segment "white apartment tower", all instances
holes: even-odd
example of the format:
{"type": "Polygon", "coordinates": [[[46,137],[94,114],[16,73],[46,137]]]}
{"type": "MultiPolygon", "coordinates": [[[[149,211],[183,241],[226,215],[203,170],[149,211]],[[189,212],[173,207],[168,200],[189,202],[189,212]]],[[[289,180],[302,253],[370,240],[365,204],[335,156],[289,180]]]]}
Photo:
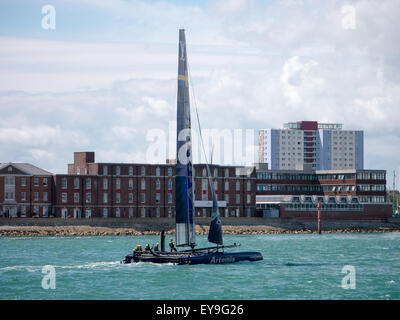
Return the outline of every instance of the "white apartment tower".
{"type": "Polygon", "coordinates": [[[364,165],[363,160],[363,131],[357,130],[342,130],[342,124],[331,124],[319,123],[315,121],[301,121],[293,123],[288,123],[284,125],[284,129],[269,129],[259,130],[259,163],[268,163],[269,169],[284,170],[291,170],[302,169],[304,165],[308,165],[315,170],[332,170],[363,169],[364,165]]]}

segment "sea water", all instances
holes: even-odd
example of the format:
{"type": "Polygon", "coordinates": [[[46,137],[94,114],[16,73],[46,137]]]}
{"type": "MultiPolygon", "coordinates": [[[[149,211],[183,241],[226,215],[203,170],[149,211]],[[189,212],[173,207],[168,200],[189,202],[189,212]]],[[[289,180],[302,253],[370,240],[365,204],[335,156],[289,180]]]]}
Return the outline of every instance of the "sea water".
{"type": "MultiPolygon", "coordinates": [[[[225,244],[241,243],[240,247],[228,250],[235,251],[261,251],[265,260],[254,262],[242,262],[233,264],[180,266],[169,264],[140,263],[124,264],[119,263],[137,245],[155,244],[160,238],[156,236],[106,236],[84,237],[0,237],[0,299],[173,299],[195,300],[200,299],[400,299],[400,233],[387,233],[288,234],[268,235],[224,235],[225,244]]],[[[198,247],[208,245],[206,236],[197,236],[198,247]]]]}

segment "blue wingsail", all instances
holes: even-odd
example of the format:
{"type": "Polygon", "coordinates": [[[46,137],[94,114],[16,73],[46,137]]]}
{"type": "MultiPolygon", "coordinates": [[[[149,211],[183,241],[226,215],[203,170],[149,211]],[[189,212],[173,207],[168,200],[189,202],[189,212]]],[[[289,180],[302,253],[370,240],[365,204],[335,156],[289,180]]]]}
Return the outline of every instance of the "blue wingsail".
{"type": "Polygon", "coordinates": [[[190,108],[188,81],[187,58],[186,47],[185,32],[182,28],[179,32],[179,47],[178,70],[178,84],[177,107],[177,155],[175,183],[176,183],[175,201],[176,209],[176,246],[190,246],[194,247],[195,243],[194,210],[193,192],[192,161],[191,129],[190,108]]]}

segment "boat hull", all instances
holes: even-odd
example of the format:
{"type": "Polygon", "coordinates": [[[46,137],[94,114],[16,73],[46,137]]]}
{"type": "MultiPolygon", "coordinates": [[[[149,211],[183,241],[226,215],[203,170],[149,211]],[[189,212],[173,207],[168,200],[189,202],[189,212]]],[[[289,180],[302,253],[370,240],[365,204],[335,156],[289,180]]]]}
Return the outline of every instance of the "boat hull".
{"type": "Polygon", "coordinates": [[[233,263],[243,261],[254,261],[263,260],[261,253],[257,252],[237,252],[229,253],[223,252],[219,253],[213,253],[201,255],[197,255],[188,257],[183,257],[179,259],[178,265],[184,265],[207,264],[220,264],[233,263]]]}
{"type": "Polygon", "coordinates": [[[178,253],[167,253],[157,254],[147,253],[131,255],[126,256],[122,263],[148,262],[155,263],[171,263],[181,265],[210,264],[220,264],[233,263],[243,261],[256,261],[263,260],[262,254],[259,252],[234,252],[230,253],[224,252],[217,252],[213,253],[198,254],[178,253]]]}

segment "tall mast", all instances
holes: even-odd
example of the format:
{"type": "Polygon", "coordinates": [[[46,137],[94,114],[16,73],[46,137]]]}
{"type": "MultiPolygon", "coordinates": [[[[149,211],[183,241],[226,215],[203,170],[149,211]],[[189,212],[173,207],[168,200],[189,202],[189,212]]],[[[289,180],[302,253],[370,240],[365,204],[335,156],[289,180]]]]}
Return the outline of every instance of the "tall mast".
{"type": "Polygon", "coordinates": [[[192,167],[191,123],[190,114],[190,106],[188,82],[187,57],[185,34],[185,29],[180,29],[179,34],[178,78],[177,111],[177,139],[176,172],[175,180],[176,228],[176,246],[190,246],[193,248],[195,244],[194,207],[192,167]]]}

